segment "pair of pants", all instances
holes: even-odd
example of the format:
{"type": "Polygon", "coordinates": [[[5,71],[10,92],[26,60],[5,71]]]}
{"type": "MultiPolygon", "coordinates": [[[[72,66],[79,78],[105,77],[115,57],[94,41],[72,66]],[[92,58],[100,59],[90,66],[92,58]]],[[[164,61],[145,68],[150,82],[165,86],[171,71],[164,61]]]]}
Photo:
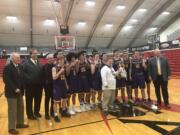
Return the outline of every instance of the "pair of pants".
{"type": "Polygon", "coordinates": [[[103,93],[102,104],[102,108],[104,111],[108,111],[109,106],[113,105],[115,98],[115,92],[117,91],[113,90],[103,90],[102,93],[103,93]]]}
{"type": "Polygon", "coordinates": [[[30,117],[34,115],[34,114],[38,114],[40,110],[41,101],[42,97],[42,86],[39,84],[31,84],[33,85],[28,85],[27,84],[25,93],[26,99],[26,112],[28,117],[30,117]],[[33,99],[34,101],[34,112],[33,109],[33,99]]]}
{"type": "Polygon", "coordinates": [[[51,102],[50,113],[53,114],[53,85],[51,84],[47,84],[44,86],[45,94],[45,115],[48,115],[49,113],[49,103],[51,99],[51,102]]]}
{"type": "Polygon", "coordinates": [[[20,95],[16,98],[7,98],[8,108],[8,128],[9,130],[14,129],[16,129],[16,125],[19,124],[24,124],[24,106],[23,97],[24,96],[20,95]]]}
{"type": "Polygon", "coordinates": [[[160,88],[162,90],[162,94],[165,105],[168,105],[169,104],[169,100],[168,87],[168,81],[164,81],[162,74],[161,76],[158,75],[156,80],[153,81],[154,87],[155,87],[155,91],[157,99],[157,103],[160,104],[161,104],[161,95],[160,88]]]}

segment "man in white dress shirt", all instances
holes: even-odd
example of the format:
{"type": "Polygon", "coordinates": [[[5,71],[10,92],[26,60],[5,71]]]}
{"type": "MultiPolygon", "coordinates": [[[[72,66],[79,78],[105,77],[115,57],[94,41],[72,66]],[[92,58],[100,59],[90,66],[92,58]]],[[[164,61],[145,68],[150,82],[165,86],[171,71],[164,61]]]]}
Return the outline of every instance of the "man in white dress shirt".
{"type": "Polygon", "coordinates": [[[104,115],[108,116],[108,111],[109,107],[113,105],[115,98],[116,82],[116,78],[114,77],[118,74],[118,70],[116,73],[112,66],[113,62],[113,58],[112,55],[107,55],[105,62],[105,64],[101,70],[102,84],[103,97],[102,102],[102,107],[104,115]]]}

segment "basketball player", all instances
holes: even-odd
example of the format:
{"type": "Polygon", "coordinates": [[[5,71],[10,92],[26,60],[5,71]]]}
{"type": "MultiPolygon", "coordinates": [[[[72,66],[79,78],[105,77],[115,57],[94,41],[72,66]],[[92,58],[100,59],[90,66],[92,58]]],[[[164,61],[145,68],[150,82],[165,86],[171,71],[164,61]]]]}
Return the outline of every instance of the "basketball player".
{"type": "Polygon", "coordinates": [[[133,56],[132,62],[131,65],[132,63],[131,72],[131,78],[129,79],[132,79],[132,87],[135,91],[135,104],[139,104],[140,101],[138,97],[138,88],[142,89],[141,90],[142,98],[142,102],[145,102],[145,81],[144,74],[145,62],[141,59],[140,54],[139,52],[135,52],[133,56]]]}
{"type": "Polygon", "coordinates": [[[148,68],[148,66],[149,58],[145,58],[144,56],[145,65],[144,70],[144,75],[146,84],[147,94],[148,98],[147,101],[150,102],[151,102],[150,91],[150,87],[151,81],[149,77],[148,68]]]}
{"type": "Polygon", "coordinates": [[[119,69],[118,69],[120,73],[119,77],[118,75],[119,81],[119,88],[121,91],[121,99],[123,103],[127,102],[125,100],[125,90],[127,77],[127,73],[125,69],[124,63],[122,63],[119,65],[119,69]]]}
{"type": "MultiPolygon", "coordinates": [[[[118,50],[115,50],[113,51],[114,57],[113,67],[115,71],[119,71],[117,70],[121,67],[119,66],[122,65],[123,61],[120,57],[120,54],[118,50]]],[[[126,85],[121,83],[123,83],[122,79],[121,81],[121,76],[119,75],[120,76],[116,76],[116,98],[115,102],[119,102],[118,97],[118,90],[120,90],[122,86],[122,85],[126,85]]],[[[124,102],[125,100],[125,95],[123,100],[124,102]]]]}
{"type": "Polygon", "coordinates": [[[126,51],[123,55],[124,65],[127,75],[126,85],[126,89],[129,102],[130,101],[132,101],[132,81],[130,79],[130,69],[131,57],[129,57],[127,52],[126,51]]]}
{"type": "Polygon", "coordinates": [[[73,115],[77,113],[82,111],[81,110],[75,107],[76,103],[76,94],[79,92],[78,89],[79,91],[78,86],[78,67],[79,69],[78,64],[79,62],[77,58],[76,60],[76,54],[74,53],[69,53],[69,55],[68,53],[66,57],[67,59],[67,63],[68,61],[66,68],[67,66],[66,70],[67,80],[69,88],[69,92],[68,105],[70,104],[70,99],[72,96],[72,102],[73,106],[71,107],[69,107],[69,112],[72,116],[73,115]]]}
{"type": "Polygon", "coordinates": [[[61,106],[61,102],[62,102],[62,106],[61,113],[62,117],[70,117],[70,114],[68,113],[67,106],[68,87],[67,80],[66,82],[65,69],[65,65],[64,56],[60,51],[57,55],[56,62],[56,67],[55,65],[52,69],[53,85],[53,91],[54,107],[54,118],[55,122],[60,122],[60,117],[58,115],[58,104],[60,109],[61,106]]]}
{"type": "Polygon", "coordinates": [[[80,107],[81,111],[86,111],[91,110],[89,102],[90,100],[90,90],[89,77],[88,79],[90,72],[89,73],[90,69],[90,65],[88,63],[84,54],[84,51],[81,51],[78,55],[79,60],[80,62],[79,61],[78,77],[78,85],[80,92],[78,95],[79,100],[80,104],[80,107]]]}
{"type": "Polygon", "coordinates": [[[95,102],[96,94],[97,91],[98,95],[97,100],[98,100],[98,104],[101,104],[102,90],[102,83],[101,76],[100,72],[101,66],[100,56],[99,56],[98,52],[95,52],[93,55],[93,63],[92,61],[91,66],[92,82],[92,90],[91,95],[92,93],[91,97],[92,95],[92,107],[94,110],[96,106],[95,102]]]}

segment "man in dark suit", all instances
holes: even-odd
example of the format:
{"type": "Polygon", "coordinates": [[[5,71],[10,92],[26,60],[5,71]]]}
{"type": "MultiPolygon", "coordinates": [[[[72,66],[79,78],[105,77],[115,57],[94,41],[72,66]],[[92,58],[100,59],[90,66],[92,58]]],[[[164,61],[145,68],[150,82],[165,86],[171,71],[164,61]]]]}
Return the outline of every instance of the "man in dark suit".
{"type": "Polygon", "coordinates": [[[30,51],[30,59],[26,61],[23,65],[24,75],[25,76],[26,88],[25,94],[26,98],[26,111],[28,119],[35,120],[39,117],[41,117],[41,114],[39,113],[40,109],[41,102],[42,96],[42,67],[38,61],[38,56],[37,58],[38,52],[36,49],[34,49],[30,51]],[[32,103],[34,98],[34,110],[32,103]]]}
{"type": "Polygon", "coordinates": [[[13,53],[11,56],[11,58],[10,63],[5,66],[3,74],[3,80],[5,84],[5,95],[7,99],[8,105],[8,125],[9,133],[12,134],[16,134],[20,133],[15,129],[18,128],[26,128],[30,126],[24,124],[24,107],[23,98],[24,92],[23,87],[24,89],[23,76],[23,71],[21,66],[20,65],[20,55],[17,53],[13,53]]]}
{"type": "Polygon", "coordinates": [[[157,104],[160,109],[161,105],[161,96],[160,87],[162,90],[162,94],[164,102],[166,108],[170,108],[169,102],[168,85],[168,81],[170,78],[171,73],[170,68],[168,62],[168,60],[164,57],[162,57],[160,52],[159,49],[156,49],[154,52],[154,57],[150,59],[148,67],[149,73],[150,78],[152,79],[154,84],[156,96],[157,98],[157,104]]]}
{"type": "Polygon", "coordinates": [[[53,84],[52,73],[52,69],[54,66],[54,55],[52,54],[48,54],[47,57],[47,63],[43,66],[42,70],[43,74],[43,83],[45,94],[45,116],[46,120],[49,120],[50,119],[49,112],[49,102],[51,99],[51,102],[50,113],[52,117],[54,116],[53,105],[53,84]]]}

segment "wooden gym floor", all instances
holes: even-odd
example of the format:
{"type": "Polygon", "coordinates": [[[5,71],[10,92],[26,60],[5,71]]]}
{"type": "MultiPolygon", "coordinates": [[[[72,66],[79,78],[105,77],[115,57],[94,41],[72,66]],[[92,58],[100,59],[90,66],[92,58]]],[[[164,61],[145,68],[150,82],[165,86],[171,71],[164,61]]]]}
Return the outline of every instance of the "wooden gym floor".
{"type": "MultiPolygon", "coordinates": [[[[21,135],[39,134],[44,135],[118,135],[122,134],[129,135],[154,135],[165,134],[174,129],[180,126],[180,79],[173,79],[169,81],[169,90],[170,102],[173,107],[169,110],[162,109],[160,114],[156,114],[140,108],[143,111],[147,112],[145,116],[131,117],[124,117],[118,118],[108,115],[107,119],[103,118],[99,110],[80,113],[70,118],[62,118],[61,123],[54,123],[53,119],[46,121],[44,117],[44,95],[43,97],[41,109],[41,113],[43,117],[36,121],[28,121],[25,114],[25,122],[29,124],[30,128],[19,130],[21,135]]],[[[0,81],[0,96],[1,94],[0,101],[0,135],[8,135],[7,122],[7,104],[6,99],[2,93],[4,86],[1,78],[0,81]]],[[[151,85],[152,99],[155,100],[154,88],[151,85]]],[[[141,96],[140,92],[139,94],[140,98],[141,96]]]]}

